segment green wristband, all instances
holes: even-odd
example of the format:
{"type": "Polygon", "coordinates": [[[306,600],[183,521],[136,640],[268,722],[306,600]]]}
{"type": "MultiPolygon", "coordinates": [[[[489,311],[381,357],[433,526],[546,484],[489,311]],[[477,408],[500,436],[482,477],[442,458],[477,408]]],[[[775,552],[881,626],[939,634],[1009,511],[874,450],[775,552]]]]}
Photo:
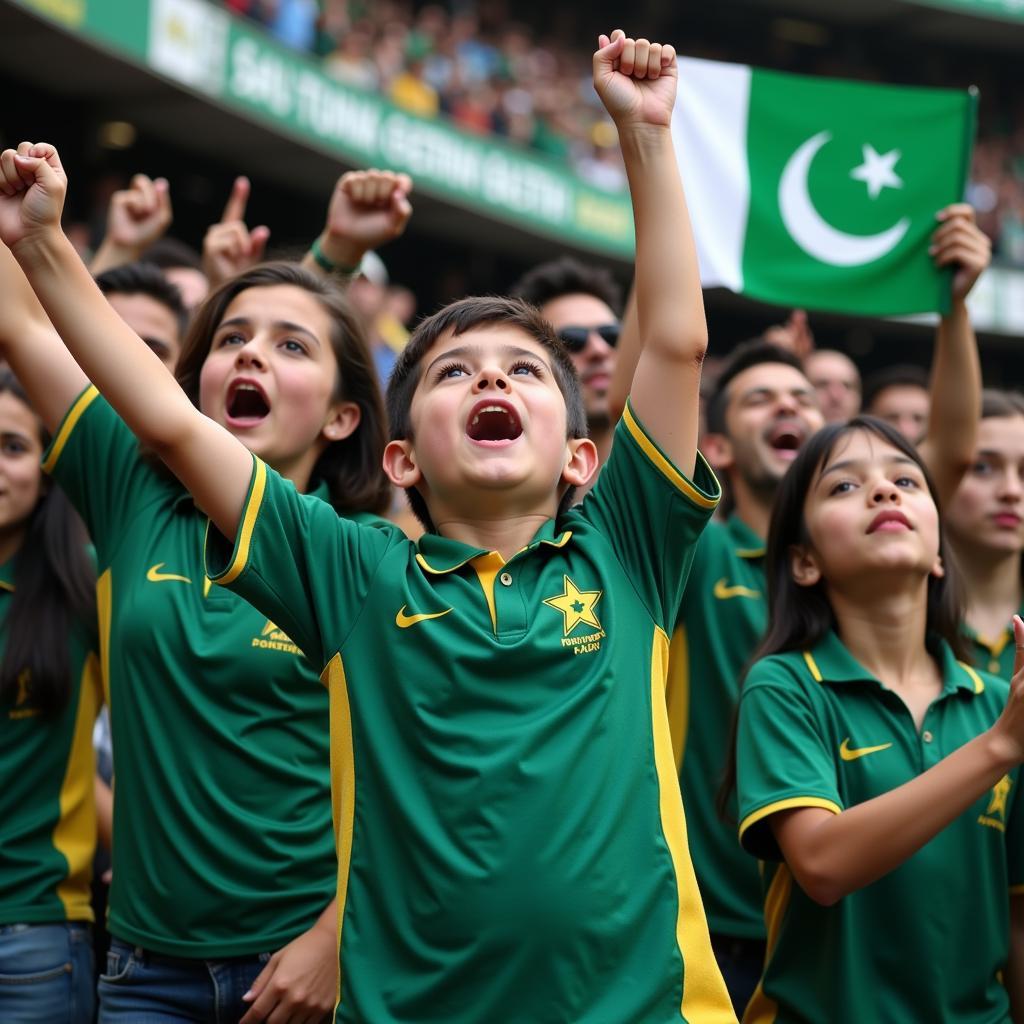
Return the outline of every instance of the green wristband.
{"type": "Polygon", "coordinates": [[[311,255],[319,267],[327,273],[332,274],[337,274],[350,277],[355,275],[359,270],[359,266],[351,267],[336,263],[330,260],[323,252],[319,238],[316,238],[313,242],[310,248],[311,255]]]}

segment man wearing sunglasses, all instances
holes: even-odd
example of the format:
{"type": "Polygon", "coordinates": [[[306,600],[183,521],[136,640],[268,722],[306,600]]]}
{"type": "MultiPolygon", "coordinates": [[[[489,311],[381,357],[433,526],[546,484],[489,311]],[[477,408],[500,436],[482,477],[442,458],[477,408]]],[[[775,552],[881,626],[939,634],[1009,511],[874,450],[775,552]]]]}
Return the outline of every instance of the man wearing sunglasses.
{"type": "Polygon", "coordinates": [[[620,332],[621,290],[609,270],[584,264],[570,257],[564,257],[534,267],[513,286],[512,294],[524,298],[539,308],[568,349],[580,379],[590,435],[603,463],[611,443],[614,425],[611,418],[608,396],[616,359],[616,346],[620,332]]]}

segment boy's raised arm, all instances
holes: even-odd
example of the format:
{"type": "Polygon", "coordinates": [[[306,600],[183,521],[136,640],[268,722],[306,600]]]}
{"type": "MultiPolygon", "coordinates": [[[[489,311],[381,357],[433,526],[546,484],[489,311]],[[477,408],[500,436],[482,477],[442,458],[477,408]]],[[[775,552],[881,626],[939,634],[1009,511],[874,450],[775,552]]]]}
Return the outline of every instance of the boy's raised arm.
{"type": "Polygon", "coordinates": [[[630,402],[650,435],[679,469],[690,475],[695,467],[698,427],[698,405],[701,368],[708,341],[697,258],[670,130],[678,74],[674,47],[631,39],[616,29],[610,37],[602,35],[593,60],[594,86],[617,127],[632,198],[636,236],[635,282],[639,331],[642,347],[630,391],[630,402]]]}
{"type": "Polygon", "coordinates": [[[92,380],[143,443],[154,449],[186,486],[222,533],[233,539],[247,494],[252,468],[252,455],[235,437],[201,414],[192,404],[157,357],[110,307],[59,226],[67,182],[56,151],[51,145],[22,143],[17,149],[0,153],[0,237],[18,261],[57,333],[87,376],[92,380]]]}

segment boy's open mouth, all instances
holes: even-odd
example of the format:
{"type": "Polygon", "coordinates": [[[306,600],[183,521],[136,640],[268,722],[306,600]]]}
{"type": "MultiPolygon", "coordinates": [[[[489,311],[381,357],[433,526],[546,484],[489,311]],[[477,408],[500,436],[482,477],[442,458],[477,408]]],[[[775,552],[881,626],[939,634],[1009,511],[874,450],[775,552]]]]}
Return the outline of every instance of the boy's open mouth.
{"type": "Polygon", "coordinates": [[[487,399],[476,404],[471,411],[467,422],[466,431],[471,440],[483,443],[501,443],[516,440],[522,433],[522,426],[518,413],[511,404],[501,400],[487,399]]]}
{"type": "Polygon", "coordinates": [[[239,379],[231,384],[228,391],[226,410],[228,418],[235,424],[250,425],[261,421],[269,414],[270,406],[263,389],[256,383],[239,379]]]}

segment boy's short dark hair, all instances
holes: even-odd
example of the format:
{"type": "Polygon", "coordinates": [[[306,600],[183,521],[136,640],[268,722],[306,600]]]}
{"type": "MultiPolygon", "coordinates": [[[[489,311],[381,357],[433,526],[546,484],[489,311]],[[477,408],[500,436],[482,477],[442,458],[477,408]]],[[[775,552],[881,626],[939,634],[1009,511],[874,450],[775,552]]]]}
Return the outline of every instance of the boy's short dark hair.
{"type": "Polygon", "coordinates": [[[584,264],[572,257],[564,256],[559,259],[543,263],[533,268],[520,278],[512,287],[511,294],[539,307],[552,300],[568,294],[585,294],[594,296],[605,303],[617,317],[621,316],[622,306],[622,291],[612,274],[606,268],[584,264]]]}
{"type": "Polygon", "coordinates": [[[183,302],[179,289],[165,277],[161,269],[151,262],[135,262],[115,267],[98,274],[95,279],[98,286],[103,294],[145,295],[168,309],[176,317],[180,334],[185,328],[188,314],[183,302]]]}
{"type": "MultiPolygon", "coordinates": [[[[397,361],[389,379],[385,394],[391,440],[412,440],[411,404],[421,376],[421,366],[424,355],[446,331],[457,337],[476,327],[492,324],[501,324],[520,329],[548,352],[554,377],[566,404],[568,438],[587,437],[587,420],[576,372],[567,351],[536,307],[520,298],[487,296],[467,298],[451,303],[418,324],[397,361]]],[[[428,531],[435,530],[425,503],[416,488],[407,491],[410,508],[428,531]]],[[[559,505],[559,515],[571,504],[572,491],[571,487],[559,505]]]]}
{"type": "Polygon", "coordinates": [[[758,338],[737,345],[727,360],[707,397],[706,412],[707,432],[722,434],[726,433],[726,415],[729,385],[738,375],[754,366],[770,363],[779,363],[793,368],[805,375],[802,363],[796,355],[788,350],[758,338]]]}
{"type": "Polygon", "coordinates": [[[864,410],[868,411],[881,392],[891,387],[898,386],[918,387],[928,392],[930,385],[929,373],[920,366],[909,364],[900,364],[884,368],[870,375],[864,380],[862,406],[864,410]]]}

